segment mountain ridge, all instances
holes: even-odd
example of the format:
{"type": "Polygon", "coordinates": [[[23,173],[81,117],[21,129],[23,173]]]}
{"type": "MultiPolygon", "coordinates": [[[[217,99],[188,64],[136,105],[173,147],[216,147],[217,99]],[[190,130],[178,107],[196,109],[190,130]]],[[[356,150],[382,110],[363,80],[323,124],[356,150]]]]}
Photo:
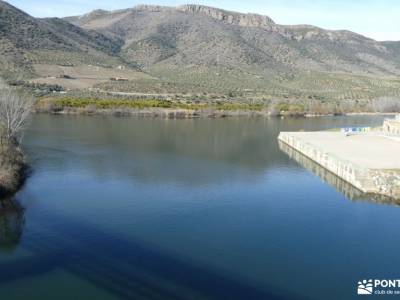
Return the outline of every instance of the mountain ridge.
{"type": "MultiPolygon", "coordinates": [[[[301,59],[307,62],[307,67],[317,71],[329,71],[347,72],[353,69],[357,73],[374,73],[382,75],[400,75],[400,61],[390,61],[390,52],[395,50],[386,48],[385,44],[347,30],[326,30],[312,25],[278,25],[270,17],[254,14],[244,14],[201,5],[185,5],[174,7],[140,5],[132,8],[114,11],[96,11],[82,16],[65,18],[70,22],[76,25],[89,30],[96,30],[104,34],[116,36],[124,40],[121,55],[127,59],[133,61],[135,56],[139,57],[139,63],[146,65],[158,63],[173,52],[177,55],[183,52],[179,44],[189,47],[195,47],[196,42],[205,42],[205,35],[212,42],[221,38],[230,47],[240,42],[239,48],[252,48],[251,53],[243,53],[242,57],[248,61],[262,61],[269,58],[270,63],[275,59],[275,65],[282,64],[281,68],[303,68],[301,59]],[[163,55],[159,55],[159,59],[142,60],[139,53],[144,52],[143,44],[150,49],[164,46],[158,42],[169,39],[164,48],[156,51],[170,53],[163,55]],[[176,45],[177,50],[171,51],[171,45],[176,45]],[[197,41],[193,40],[190,35],[198,37],[197,41]],[[215,29],[216,34],[209,33],[215,29]]],[[[217,57],[215,53],[211,56],[217,57]]]]}
{"type": "MultiPolygon", "coordinates": [[[[36,19],[0,0],[0,9],[5,17],[0,22],[0,40],[4,43],[0,48],[0,69],[7,70],[11,62],[19,66],[22,73],[31,65],[40,65],[32,68],[29,76],[58,76],[58,72],[65,72],[65,68],[51,68],[47,65],[68,66],[89,70],[92,64],[115,71],[104,71],[101,79],[102,83],[94,86],[99,89],[133,93],[165,89],[165,93],[189,93],[193,92],[231,94],[256,94],[262,97],[309,97],[321,99],[342,99],[360,97],[397,96],[400,71],[400,42],[379,42],[348,30],[327,30],[311,25],[280,25],[267,16],[234,12],[206,6],[191,4],[174,7],[147,5],[113,11],[95,10],[84,15],[62,18],[36,19]],[[140,69],[148,81],[135,82],[130,80],[124,82],[108,81],[119,70],[140,69]]],[[[42,77],[41,82],[49,81],[42,77]]]]}
{"type": "MultiPolygon", "coordinates": [[[[226,21],[231,24],[240,24],[239,20],[249,20],[249,24],[255,27],[265,25],[263,24],[271,25],[275,25],[288,28],[289,29],[312,29],[335,33],[344,33],[361,36],[368,39],[378,42],[398,42],[396,41],[378,41],[372,38],[347,29],[328,29],[318,26],[307,24],[295,24],[285,25],[276,23],[272,18],[266,15],[254,13],[245,13],[236,11],[232,11],[204,5],[192,4],[187,4],[175,6],[148,5],[144,4],[140,4],[133,7],[113,10],[96,9],[85,14],[81,15],[64,17],[68,21],[79,24],[76,20],[81,18],[113,14],[116,13],[126,13],[134,11],[147,11],[151,12],[172,11],[176,11],[196,13],[201,13],[219,20],[226,21]],[[265,21],[258,21],[263,20],[265,21]]],[[[246,22],[241,24],[246,25],[246,22]]]]}

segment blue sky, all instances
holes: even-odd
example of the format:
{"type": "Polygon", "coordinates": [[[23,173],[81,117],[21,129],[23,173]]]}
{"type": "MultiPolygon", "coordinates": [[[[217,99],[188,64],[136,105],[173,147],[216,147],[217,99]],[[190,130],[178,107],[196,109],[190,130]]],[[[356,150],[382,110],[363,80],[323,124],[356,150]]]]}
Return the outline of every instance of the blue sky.
{"type": "Polygon", "coordinates": [[[190,3],[202,4],[242,12],[250,12],[268,15],[276,22],[280,24],[310,24],[329,29],[348,29],[378,40],[400,40],[400,0],[288,0],[222,0],[218,1],[204,0],[190,1],[178,0],[73,0],[7,0],[12,4],[36,17],[59,17],[86,13],[94,9],[102,9],[111,10],[132,7],[139,4],[153,4],[173,6],[190,3]]]}

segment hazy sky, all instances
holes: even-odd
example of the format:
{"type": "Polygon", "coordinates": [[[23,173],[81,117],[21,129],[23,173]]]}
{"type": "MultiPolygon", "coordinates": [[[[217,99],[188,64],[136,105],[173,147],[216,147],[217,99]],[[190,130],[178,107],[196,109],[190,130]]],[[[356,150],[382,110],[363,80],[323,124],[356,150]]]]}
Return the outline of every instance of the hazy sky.
{"type": "Polygon", "coordinates": [[[132,7],[139,4],[153,4],[173,6],[190,3],[202,4],[242,12],[250,12],[268,15],[276,22],[280,24],[310,24],[329,29],[348,29],[378,40],[400,40],[400,0],[299,0],[228,0],[217,1],[207,0],[188,1],[180,0],[58,0],[7,0],[12,4],[36,17],[58,17],[83,14],[95,9],[102,9],[111,10],[132,7]]]}

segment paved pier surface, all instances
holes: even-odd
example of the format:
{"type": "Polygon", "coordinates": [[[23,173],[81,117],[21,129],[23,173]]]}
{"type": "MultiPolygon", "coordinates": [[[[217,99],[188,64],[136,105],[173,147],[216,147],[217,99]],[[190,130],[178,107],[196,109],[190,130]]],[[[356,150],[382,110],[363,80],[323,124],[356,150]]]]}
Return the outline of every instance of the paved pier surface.
{"type": "Polygon", "coordinates": [[[279,137],[280,141],[293,148],[364,192],[384,195],[396,198],[400,198],[400,141],[396,139],[384,136],[379,133],[367,133],[347,136],[343,133],[339,132],[282,132],[279,137]]]}

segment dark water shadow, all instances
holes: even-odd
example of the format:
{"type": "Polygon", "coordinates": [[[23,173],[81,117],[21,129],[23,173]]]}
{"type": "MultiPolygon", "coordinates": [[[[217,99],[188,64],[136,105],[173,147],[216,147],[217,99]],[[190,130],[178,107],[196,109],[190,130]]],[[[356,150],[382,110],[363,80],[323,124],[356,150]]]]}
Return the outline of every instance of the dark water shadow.
{"type": "Polygon", "coordinates": [[[99,230],[94,227],[71,221],[59,216],[44,217],[41,224],[52,230],[46,234],[40,231],[31,233],[35,238],[23,242],[23,247],[35,255],[11,262],[0,263],[0,284],[12,280],[18,280],[28,276],[37,276],[60,268],[90,282],[101,289],[105,290],[122,299],[273,299],[306,299],[272,287],[253,285],[244,279],[228,272],[194,262],[138,240],[126,240],[99,230]]]}
{"type": "Polygon", "coordinates": [[[20,243],[24,228],[25,222],[25,210],[19,202],[15,199],[8,198],[0,200],[0,252],[13,252],[17,247],[20,243]]]}
{"type": "Polygon", "coordinates": [[[332,186],[347,198],[352,201],[365,201],[373,203],[400,206],[400,200],[385,196],[376,194],[368,194],[361,191],[349,183],[328,170],[314,161],[293,148],[284,143],[279,140],[279,148],[284,152],[292,159],[298,163],[302,167],[316,175],[320,178],[326,183],[332,186]]]}
{"type": "MultiPolygon", "coordinates": [[[[18,183],[15,189],[10,190],[0,186],[0,202],[5,202],[10,201],[10,200],[18,191],[22,190],[28,179],[33,173],[33,170],[29,164],[30,163],[24,163],[24,164],[20,170],[20,178],[18,183]]],[[[1,203],[0,205],[0,210],[1,208],[1,203]]]]}

